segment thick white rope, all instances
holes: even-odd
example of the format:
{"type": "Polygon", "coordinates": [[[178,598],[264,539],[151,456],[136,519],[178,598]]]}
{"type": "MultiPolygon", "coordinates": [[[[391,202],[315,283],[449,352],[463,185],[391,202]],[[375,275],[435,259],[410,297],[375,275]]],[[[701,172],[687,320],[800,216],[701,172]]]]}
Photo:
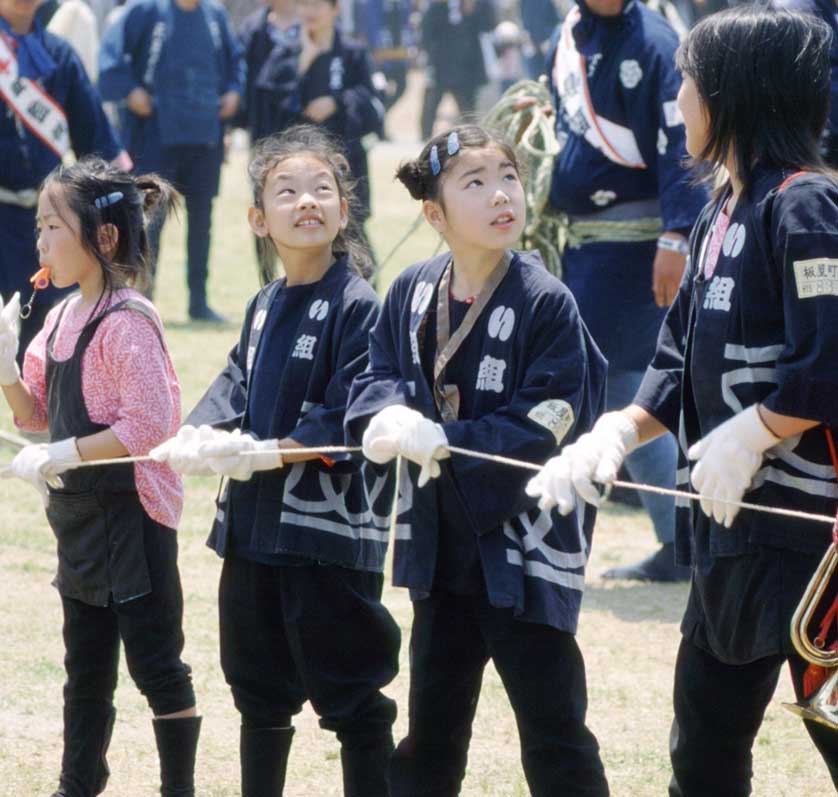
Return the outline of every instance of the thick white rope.
{"type": "MultiPolygon", "coordinates": [[[[713,498],[713,502],[718,502],[758,512],[834,525],[836,521],[835,517],[776,507],[769,507],[746,502],[724,500],[713,498]]],[[[499,464],[537,472],[544,466],[535,463],[449,445],[447,447],[450,453],[493,462],[499,464]]],[[[356,453],[362,451],[361,447],[333,446],[320,446],[305,448],[279,448],[271,450],[240,452],[239,456],[250,456],[259,454],[296,455],[356,453]]],[[[707,497],[689,492],[644,484],[614,480],[612,486],[681,498],[692,501],[699,501],[707,497]]],[[[85,461],[71,465],[68,470],[89,467],[155,461],[148,455],[143,456],[85,461]]],[[[401,468],[401,457],[397,457],[397,479],[401,468]]],[[[9,466],[5,466],[0,472],[7,471],[9,466]]]]}

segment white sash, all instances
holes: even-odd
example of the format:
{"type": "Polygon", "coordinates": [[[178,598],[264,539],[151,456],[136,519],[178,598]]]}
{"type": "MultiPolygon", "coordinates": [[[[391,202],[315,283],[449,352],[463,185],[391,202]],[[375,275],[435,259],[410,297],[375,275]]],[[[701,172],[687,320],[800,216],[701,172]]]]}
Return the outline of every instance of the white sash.
{"type": "Polygon", "coordinates": [[[584,136],[585,140],[612,161],[625,167],[641,169],[647,168],[639,150],[635,136],[631,129],[617,124],[597,115],[592,103],[587,81],[587,66],[585,58],[576,48],[572,30],[581,17],[578,8],[574,8],[567,16],[563,25],[553,66],[553,80],[573,131],[584,136]]]}
{"type": "Polygon", "coordinates": [[[5,36],[0,33],[0,95],[14,112],[23,124],[60,158],[71,149],[67,119],[63,110],[51,96],[47,93],[32,79],[19,76],[17,59],[5,36]]]}

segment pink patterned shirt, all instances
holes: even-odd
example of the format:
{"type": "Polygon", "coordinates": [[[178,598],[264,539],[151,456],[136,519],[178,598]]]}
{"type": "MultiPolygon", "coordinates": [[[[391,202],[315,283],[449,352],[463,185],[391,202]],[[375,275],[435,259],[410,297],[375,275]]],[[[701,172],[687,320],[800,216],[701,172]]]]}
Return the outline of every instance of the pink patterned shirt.
{"type": "MultiPolygon", "coordinates": [[[[158,335],[149,319],[137,312],[121,311],[110,315],[100,324],[83,356],[82,367],[82,385],[87,412],[93,422],[108,426],[132,456],[146,455],[151,449],[176,433],[180,425],[181,391],[168,350],[161,346],[158,335]]],[[[142,505],[150,518],[174,530],[179,523],[183,502],[182,480],[167,465],[156,463],[135,463],[135,480],[142,505]]],[[[49,312],[43,328],[32,341],[25,354],[23,378],[35,398],[34,413],[27,423],[14,420],[20,428],[30,431],[47,430],[46,387],[46,343],[60,313],[60,305],[49,312]]],[[[80,296],[70,298],[54,341],[53,354],[57,361],[64,361],[71,357],[80,333],[88,320],[90,309],[77,312],[80,296]]],[[[122,289],[114,292],[104,306],[108,307],[129,298],[144,303],[160,319],[152,304],[134,289],[122,289]]]]}

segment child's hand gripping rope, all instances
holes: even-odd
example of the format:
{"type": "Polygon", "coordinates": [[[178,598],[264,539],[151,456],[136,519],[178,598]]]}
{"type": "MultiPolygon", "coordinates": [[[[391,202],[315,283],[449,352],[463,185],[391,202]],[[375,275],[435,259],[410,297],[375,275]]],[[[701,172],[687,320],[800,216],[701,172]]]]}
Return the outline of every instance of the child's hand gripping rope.
{"type": "Polygon", "coordinates": [[[584,434],[574,443],[564,447],[560,455],[549,460],[542,469],[527,485],[526,491],[529,496],[538,498],[540,508],[547,510],[557,507],[561,515],[568,515],[576,505],[576,493],[593,506],[599,506],[603,497],[594,482],[610,487],[616,479],[623,461],[638,446],[638,431],[634,422],[624,412],[609,412],[600,418],[589,433],[584,434]]]}
{"type": "Polygon", "coordinates": [[[417,483],[421,489],[431,478],[437,478],[440,474],[439,460],[449,458],[448,441],[441,426],[426,418],[420,413],[402,405],[392,405],[378,412],[371,420],[363,435],[362,446],[363,453],[366,458],[379,464],[385,464],[400,455],[418,464],[421,468],[417,483]]]}
{"type": "Polygon", "coordinates": [[[0,470],[0,478],[19,478],[33,485],[40,495],[46,507],[49,497],[48,486],[60,490],[64,485],[59,475],[81,461],[75,438],[69,438],[49,444],[37,444],[27,445],[17,454],[8,467],[0,470]]]}

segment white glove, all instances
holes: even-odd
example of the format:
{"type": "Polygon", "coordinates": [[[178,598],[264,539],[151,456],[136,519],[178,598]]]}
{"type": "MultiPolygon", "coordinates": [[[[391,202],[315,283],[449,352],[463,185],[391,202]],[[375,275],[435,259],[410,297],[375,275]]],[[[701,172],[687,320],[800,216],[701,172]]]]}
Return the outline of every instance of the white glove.
{"type": "Polygon", "coordinates": [[[74,437],[49,444],[35,444],[26,446],[15,457],[8,468],[0,473],[4,478],[17,477],[32,484],[39,491],[45,506],[47,505],[49,496],[47,485],[57,490],[64,486],[59,474],[67,470],[69,466],[82,461],[74,437]]]}
{"type": "Polygon", "coordinates": [[[198,428],[190,425],[184,425],[178,431],[175,437],[169,439],[152,450],[149,455],[154,461],[167,463],[176,473],[188,475],[210,476],[214,473],[209,463],[200,453],[199,448],[202,443],[209,442],[228,433],[220,430],[216,430],[207,425],[203,425],[198,428]]]}
{"type": "Polygon", "coordinates": [[[633,420],[623,411],[615,411],[602,415],[589,433],[582,435],[575,443],[565,446],[559,455],[549,460],[538,474],[530,480],[526,488],[527,495],[539,498],[539,507],[546,512],[556,506],[562,515],[568,515],[576,505],[574,491],[586,501],[595,506],[599,506],[603,497],[593,482],[607,485],[614,481],[624,460],[638,445],[638,429],[633,420]]]}
{"type": "Polygon", "coordinates": [[[275,452],[279,445],[278,439],[259,440],[237,429],[232,432],[200,445],[199,450],[202,456],[206,458],[213,472],[240,481],[247,481],[253,476],[254,472],[277,469],[283,466],[282,455],[275,452]]]}
{"type": "Polygon", "coordinates": [[[703,497],[700,502],[704,513],[729,529],[740,509],[725,501],[740,501],[750,485],[763,460],[763,453],[781,441],[765,426],[760,417],[756,405],[752,405],[717,427],[688,450],[689,460],[698,460],[691,473],[691,480],[696,489],[703,497]]]}
{"type": "Polygon", "coordinates": [[[401,405],[392,405],[383,409],[373,417],[363,435],[362,444],[364,456],[374,462],[383,464],[400,455],[418,464],[421,468],[417,483],[420,488],[424,486],[430,478],[437,478],[440,474],[439,460],[447,458],[450,454],[447,447],[448,441],[440,425],[424,417],[421,413],[401,405]]]}
{"type": "Polygon", "coordinates": [[[0,386],[7,386],[16,384],[21,375],[16,359],[19,346],[18,332],[19,328],[20,300],[20,295],[17,291],[5,306],[0,296],[0,386]]]}

